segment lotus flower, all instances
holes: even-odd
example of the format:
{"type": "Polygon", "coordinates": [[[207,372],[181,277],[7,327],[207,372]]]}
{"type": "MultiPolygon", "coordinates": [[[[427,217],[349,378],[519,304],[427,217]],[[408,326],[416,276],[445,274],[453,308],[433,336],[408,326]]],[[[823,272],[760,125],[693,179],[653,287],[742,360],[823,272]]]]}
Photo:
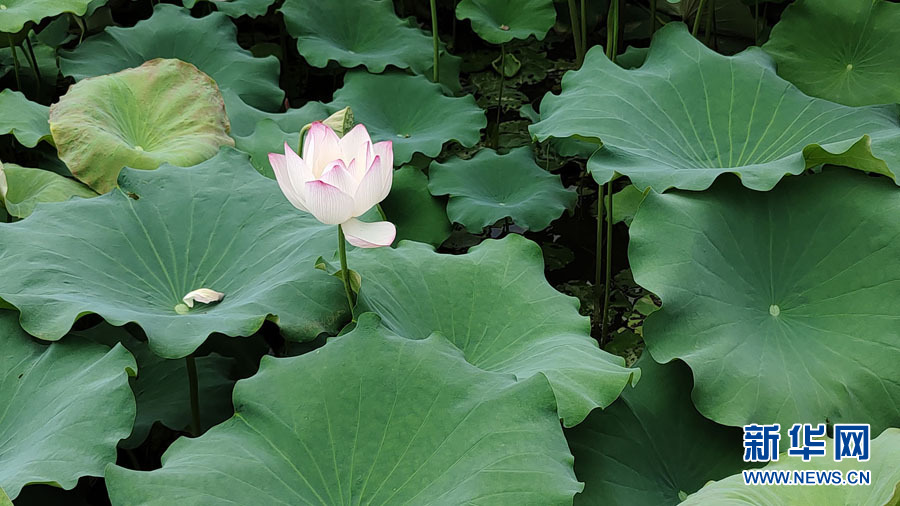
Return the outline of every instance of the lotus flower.
{"type": "Polygon", "coordinates": [[[396,236],[395,225],[386,221],[367,223],[356,219],[388,196],[392,184],[393,166],[392,141],[386,141],[373,144],[365,127],[359,124],[341,138],[329,127],[320,121],[312,124],[305,138],[301,157],[285,143],[284,154],[270,153],[269,160],[281,190],[294,207],[310,213],[323,224],[340,225],[348,242],[358,247],[369,248],[389,246],[396,236]]]}

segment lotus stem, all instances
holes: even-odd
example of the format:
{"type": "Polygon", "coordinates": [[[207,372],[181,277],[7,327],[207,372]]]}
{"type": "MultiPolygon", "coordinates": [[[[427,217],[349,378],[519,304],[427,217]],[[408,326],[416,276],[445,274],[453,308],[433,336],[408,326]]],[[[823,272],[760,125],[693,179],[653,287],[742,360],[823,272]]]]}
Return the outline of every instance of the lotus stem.
{"type": "Polygon", "coordinates": [[[705,29],[705,38],[704,43],[708,46],[713,47],[709,44],[713,40],[712,35],[714,31],[715,13],[715,0],[711,0],[707,8],[707,17],[705,29]]]}
{"type": "Polygon", "coordinates": [[[651,29],[651,38],[655,34],[657,22],[656,18],[657,14],[657,0],[650,0],[650,7],[651,29]]]}
{"type": "Polygon", "coordinates": [[[14,69],[14,73],[18,91],[22,92],[22,87],[20,77],[19,67],[19,63],[15,46],[12,39],[12,35],[8,33],[7,35],[11,52],[13,57],[14,69]]]}
{"type": "Polygon", "coordinates": [[[433,62],[434,66],[433,71],[433,80],[435,83],[439,82],[439,38],[437,16],[436,0],[430,0],[430,4],[432,27],[433,49],[433,62]]]}
{"type": "Polygon", "coordinates": [[[613,195],[612,182],[608,182],[606,190],[608,206],[606,218],[606,223],[607,227],[606,234],[606,240],[604,288],[604,294],[601,321],[601,344],[606,341],[608,328],[608,319],[611,289],[611,269],[612,255],[613,219],[612,215],[613,211],[613,195]]]}
{"type": "Polygon", "coordinates": [[[500,85],[498,94],[496,122],[496,134],[493,145],[495,149],[499,147],[500,127],[501,123],[502,105],[503,94],[505,83],[505,63],[506,55],[505,44],[501,44],[500,73],[500,85]]]}
{"type": "Polygon", "coordinates": [[[30,38],[27,36],[25,37],[26,49],[27,49],[26,56],[30,57],[30,64],[32,67],[32,71],[36,80],[38,93],[40,94],[42,77],[40,71],[33,48],[30,38]]]}
{"type": "Polygon", "coordinates": [[[607,22],[607,56],[611,61],[615,61],[615,58],[618,53],[619,11],[619,0],[611,0],[608,13],[607,22]]]}
{"type": "Polygon", "coordinates": [[[188,375],[190,402],[192,419],[191,426],[191,431],[194,437],[198,437],[201,433],[200,411],[199,404],[199,388],[195,356],[191,354],[185,358],[186,362],[186,367],[188,375]]]}
{"type": "Polygon", "coordinates": [[[696,13],[694,22],[692,28],[692,35],[696,38],[699,31],[699,26],[701,18],[705,4],[705,0],[699,0],[699,2],[696,13]]]}
{"type": "Polygon", "coordinates": [[[342,275],[341,276],[344,286],[349,308],[352,316],[354,305],[350,283],[350,273],[347,265],[345,237],[341,225],[338,225],[339,255],[342,275]]]}
{"type": "Polygon", "coordinates": [[[587,21],[586,0],[581,0],[580,3],[580,36],[581,48],[582,62],[588,48],[587,37],[587,29],[586,27],[587,21]]]}
{"type": "Polygon", "coordinates": [[[575,3],[575,0],[568,0],[568,5],[575,49],[577,65],[580,67],[583,62],[584,56],[582,52],[581,31],[575,3]]]}
{"type": "MultiPolygon", "coordinates": [[[[603,238],[604,230],[603,225],[606,213],[604,206],[605,185],[600,185],[597,206],[597,217],[596,238],[595,261],[594,300],[594,325],[605,319],[602,312],[602,298],[600,288],[603,278],[603,238]]],[[[602,346],[604,338],[602,334],[597,338],[602,346]]],[[[603,326],[601,322],[600,325],[601,330],[603,326]]]]}

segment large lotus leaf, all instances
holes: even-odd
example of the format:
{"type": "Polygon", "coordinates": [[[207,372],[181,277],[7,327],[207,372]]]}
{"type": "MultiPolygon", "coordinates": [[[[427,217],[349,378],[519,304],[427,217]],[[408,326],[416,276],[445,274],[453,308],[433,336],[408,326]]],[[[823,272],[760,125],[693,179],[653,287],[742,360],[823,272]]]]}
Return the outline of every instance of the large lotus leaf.
{"type": "MultiPolygon", "coordinates": [[[[280,10],[283,15],[288,32],[296,38],[299,53],[314,67],[325,67],[331,59],[343,67],[350,68],[364,65],[369,72],[382,73],[388,65],[421,73],[433,65],[433,42],[431,37],[397,17],[391,0],[334,0],[313,2],[305,0],[286,0],[280,10]]],[[[403,96],[399,95],[378,96],[381,100],[388,100],[387,96],[403,96]]],[[[396,100],[389,101],[396,104],[396,100]]]]}
{"type": "Polygon", "coordinates": [[[451,223],[447,220],[446,207],[442,200],[432,197],[428,190],[428,177],[415,167],[404,167],[394,172],[392,185],[389,196],[380,204],[388,220],[395,224],[397,231],[395,241],[408,240],[429,243],[436,247],[440,246],[451,234],[451,223]]]}
{"type": "Polygon", "coordinates": [[[596,410],[582,423],[566,432],[576,463],[576,476],[585,483],[585,490],[576,497],[576,504],[617,504],[658,506],[679,504],[682,495],[698,491],[709,479],[719,479],[740,471],[746,464],[742,461],[741,430],[718,425],[698,414],[691,400],[692,380],[690,370],[681,362],[660,365],[644,354],[634,365],[642,370],[641,382],[634,388],[623,391],[621,398],[604,410],[596,410]]]}
{"type": "MultiPolygon", "coordinates": [[[[304,126],[314,121],[327,119],[331,114],[326,106],[320,102],[312,101],[299,108],[293,108],[281,113],[271,113],[257,109],[245,103],[234,91],[226,89],[222,91],[227,113],[231,126],[231,134],[236,137],[249,137],[254,134],[260,122],[267,119],[273,122],[284,132],[295,133],[296,137],[290,144],[299,149],[299,133],[304,126]]],[[[283,149],[283,144],[277,147],[283,149]]]]}
{"type": "Polygon", "coordinates": [[[844,459],[839,462],[833,462],[833,442],[829,439],[826,443],[826,456],[814,458],[807,462],[798,457],[789,456],[785,453],[780,455],[779,461],[770,463],[763,469],[770,470],[799,471],[828,469],[842,471],[845,480],[847,471],[864,469],[871,471],[871,485],[847,486],[825,486],[745,485],[741,473],[719,481],[710,483],[698,492],[689,496],[682,504],[686,506],[701,506],[714,505],[737,506],[743,505],[762,506],[803,505],[830,506],[892,506],[900,504],[900,445],[900,429],[893,428],[887,430],[871,441],[871,459],[865,463],[844,459]]]}
{"type": "Polygon", "coordinates": [[[135,400],[128,383],[128,377],[136,372],[135,360],[123,346],[111,348],[102,345],[70,338],[48,345],[34,342],[18,325],[15,311],[0,310],[0,414],[0,487],[14,500],[24,485],[32,483],[51,483],[66,489],[74,488],[80,476],[101,476],[106,465],[116,461],[116,443],[130,433],[135,414],[135,400]]]}
{"type": "Polygon", "coordinates": [[[481,137],[480,131],[488,124],[484,111],[477,106],[472,96],[450,97],[442,95],[441,86],[430,82],[425,77],[396,73],[376,75],[361,71],[348,73],[345,77],[344,86],[334,93],[334,101],[328,105],[335,111],[349,105],[352,109],[356,122],[365,124],[374,141],[389,140],[393,142],[394,162],[399,165],[408,162],[417,152],[433,158],[440,153],[445,142],[455,140],[465,147],[471,147],[478,143],[481,137]]]}
{"type": "Polygon", "coordinates": [[[72,179],[67,178],[50,171],[23,167],[13,164],[0,164],[0,201],[5,207],[10,215],[20,218],[28,217],[33,211],[36,205],[41,202],[62,202],[74,197],[90,198],[98,195],[88,187],[72,179]]]}
{"type": "Polygon", "coordinates": [[[533,35],[541,41],[556,21],[556,11],[552,0],[463,0],[456,6],[456,18],[461,19],[470,19],[474,30],[482,39],[495,44],[502,44],[515,39],[525,39],[533,35]]]}
{"type": "Polygon", "coordinates": [[[900,102],[900,53],[896,49],[900,44],[900,5],[882,0],[845,0],[838,2],[823,0],[802,0],[789,5],[772,31],[769,40],[763,47],[776,60],[778,73],[806,93],[840,103],[855,106],[900,102]]]}
{"type": "Polygon", "coordinates": [[[589,159],[589,167],[598,183],[610,180],[616,172],[629,176],[639,190],[650,186],[659,192],[671,187],[694,190],[706,189],[722,173],[737,173],[745,186],[759,190],[770,190],[785,174],[798,174],[819,163],[833,163],[896,177],[900,172],[900,133],[896,106],[854,108],[807,96],[791,84],[777,76],[769,57],[756,47],[729,58],[714,52],[690,35],[682,23],[669,23],[655,34],[645,65],[636,70],[625,70],[609,61],[598,46],[590,51],[581,70],[566,74],[560,95],[546,95],[541,105],[541,121],[529,128],[540,139],[574,136],[599,139],[605,144],[589,159]]]}
{"type": "Polygon", "coordinates": [[[374,315],[363,315],[356,329],[311,353],[289,359],[264,358],[257,376],[238,382],[234,392],[235,416],[197,439],[178,439],[162,457],[162,469],[142,473],[110,466],[106,474],[112,504],[236,504],[441,504],[540,505],[569,504],[581,485],[575,481],[571,457],[559,427],[552,393],[543,376],[519,383],[507,375],[484,372],[466,363],[455,348],[439,335],[422,341],[391,335],[380,328],[374,315]]]}
{"type": "Polygon", "coordinates": [[[500,155],[492,150],[482,150],[469,160],[455,158],[443,163],[434,162],[429,169],[429,188],[433,195],[450,195],[446,213],[451,221],[464,225],[470,232],[479,233],[487,226],[508,217],[525,230],[542,230],[565,211],[573,208],[577,199],[576,193],[563,187],[559,176],[551,174],[536,164],[530,147],[526,146],[511,150],[507,155],[500,155]]]}
{"type": "MultiPolygon", "coordinates": [[[[136,339],[123,329],[105,324],[100,324],[84,331],[76,331],[71,334],[110,346],[120,343],[134,355],[138,368],[138,376],[130,381],[136,399],[137,411],[131,436],[119,443],[120,448],[132,449],[142,444],[148,435],[153,424],[157,422],[176,431],[187,430],[192,422],[187,366],[185,359],[171,360],[162,358],[152,352],[146,342],[136,339]]],[[[231,378],[235,363],[234,359],[213,353],[196,358],[201,431],[228,419],[233,413],[231,394],[235,380],[231,378]]]]}
{"type": "Polygon", "coordinates": [[[900,306],[888,302],[900,299],[900,265],[896,261],[900,240],[900,192],[887,180],[832,167],[817,175],[789,178],[765,193],[746,190],[733,177],[719,182],[705,193],[647,194],[631,225],[629,255],[635,282],[662,298],[662,309],[647,317],[642,332],[651,356],[663,363],[680,357],[692,368],[695,380],[693,398],[701,414],[724,424],[771,423],[820,422],[871,423],[875,432],[900,423],[900,306]]]}
{"type": "Polygon", "coordinates": [[[37,23],[46,18],[65,13],[71,13],[78,16],[85,14],[88,5],[93,0],[3,0],[0,4],[0,33],[17,33],[29,22],[37,23]]]}
{"type": "Polygon", "coordinates": [[[542,251],[536,244],[514,233],[501,240],[488,240],[463,255],[442,255],[421,243],[403,242],[397,249],[358,250],[353,252],[351,267],[362,275],[362,284],[359,296],[359,310],[378,313],[387,327],[404,336],[423,340],[435,331],[445,336],[463,352],[470,363],[488,371],[511,373],[524,380],[541,372],[549,379],[557,398],[560,415],[568,427],[582,421],[591,409],[611,404],[639,370],[624,368],[624,359],[602,352],[590,335],[590,321],[579,314],[577,299],[563,295],[552,288],[544,277],[542,251]]]}
{"type": "Polygon", "coordinates": [[[76,177],[101,194],[115,187],[117,177],[122,168],[154,169],[164,163],[182,166],[191,166],[214,156],[222,145],[234,145],[233,139],[228,136],[229,124],[222,98],[214,82],[192,65],[178,60],[156,59],[135,68],[104,76],[86,79],[75,84],[50,110],[50,128],[60,156],[76,177]]]}
{"type": "Polygon", "coordinates": [[[82,314],[97,313],[115,326],[134,321],[146,331],[151,349],[164,358],[180,358],[192,352],[213,332],[245,337],[257,331],[267,317],[275,321],[288,340],[308,340],[323,332],[337,332],[348,312],[341,282],[313,267],[317,256],[332,256],[337,244],[335,227],[322,225],[310,215],[296,210],[283,196],[276,183],[256,173],[245,156],[227,148],[215,157],[190,169],[166,165],[152,172],[127,169],[120,176],[120,189],[100,197],[39,206],[26,221],[0,226],[0,297],[22,311],[21,324],[26,331],[44,340],[58,340],[82,314]],[[226,294],[223,301],[209,305],[198,303],[190,310],[180,304],[185,294],[204,287],[226,294]]]}
{"type": "MultiPolygon", "coordinates": [[[[218,11],[224,13],[233,18],[237,18],[245,15],[249,17],[254,18],[264,15],[275,0],[206,0],[216,7],[218,11]]],[[[188,8],[192,8],[197,2],[202,0],[182,0],[183,5],[188,8]]]]}
{"type": "Polygon", "coordinates": [[[213,13],[202,18],[193,18],[187,9],[159,2],[151,17],[129,28],[107,27],[103,33],[88,38],[74,50],[60,52],[60,67],[63,75],[72,76],[78,81],[90,77],[114,73],[124,69],[140,66],[146,61],[157,58],[173,58],[189,62],[214,79],[221,89],[233,91],[249,104],[267,110],[278,110],[282,105],[284,93],[279,86],[280,63],[276,57],[255,58],[250,52],[240,47],[236,40],[236,27],[224,13],[213,13]]]}
{"type": "Polygon", "coordinates": [[[49,114],[49,108],[40,104],[29,101],[22,93],[5,88],[0,94],[0,135],[11,134],[23,145],[27,147],[35,147],[41,140],[52,141],[48,120],[49,114]]]}

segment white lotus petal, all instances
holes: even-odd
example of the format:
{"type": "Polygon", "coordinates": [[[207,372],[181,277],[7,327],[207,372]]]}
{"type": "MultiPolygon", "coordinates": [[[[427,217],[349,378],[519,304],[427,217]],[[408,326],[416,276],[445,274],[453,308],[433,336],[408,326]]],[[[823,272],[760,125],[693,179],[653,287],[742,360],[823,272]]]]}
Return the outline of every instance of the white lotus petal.
{"type": "Polygon", "coordinates": [[[185,295],[182,300],[188,307],[193,308],[194,306],[194,302],[198,302],[206,304],[220,301],[224,298],[225,294],[208,288],[199,288],[201,289],[194,290],[185,295]]]}

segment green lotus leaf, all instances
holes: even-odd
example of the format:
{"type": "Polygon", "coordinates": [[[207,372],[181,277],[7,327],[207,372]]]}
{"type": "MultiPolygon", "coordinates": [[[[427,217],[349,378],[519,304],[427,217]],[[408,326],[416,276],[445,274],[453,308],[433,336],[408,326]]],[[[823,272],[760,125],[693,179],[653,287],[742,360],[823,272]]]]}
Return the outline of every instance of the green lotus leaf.
{"type": "Polygon", "coordinates": [[[604,410],[596,410],[582,423],[566,432],[576,463],[576,476],[585,483],[585,490],[576,497],[575,504],[619,504],[657,506],[678,504],[681,500],[680,495],[695,492],[711,479],[719,479],[740,471],[746,464],[742,461],[741,430],[718,425],[698,414],[690,398],[692,384],[691,371],[681,362],[659,365],[644,354],[634,365],[642,370],[641,382],[634,388],[623,391],[621,398],[604,410]]]}
{"type": "Polygon", "coordinates": [[[27,168],[8,163],[0,165],[0,203],[4,204],[9,214],[19,218],[24,218],[30,215],[38,203],[45,202],[62,202],[74,197],[90,198],[98,195],[88,187],[76,181],[46,170],[27,168]]]}
{"type": "Polygon", "coordinates": [[[900,298],[900,267],[895,259],[900,243],[900,223],[894,218],[900,210],[900,193],[890,181],[843,169],[829,168],[819,175],[789,178],[765,194],[745,189],[732,177],[719,181],[706,193],[647,194],[631,225],[629,257],[636,283],[661,297],[663,308],[647,317],[642,332],[652,358],[664,363],[679,357],[692,368],[695,380],[693,399],[700,413],[722,424],[780,423],[787,428],[796,422],[870,423],[875,433],[900,421],[900,333],[900,306],[884,302],[900,298]]]}
{"type": "Polygon", "coordinates": [[[25,221],[0,226],[0,297],[22,311],[21,324],[31,334],[45,340],[59,340],[79,316],[94,312],[116,326],[135,321],[147,333],[150,348],[163,358],[181,358],[193,352],[213,331],[235,337],[254,334],[268,317],[277,324],[288,340],[305,340],[340,329],[348,311],[340,281],[314,268],[315,257],[332,256],[336,247],[336,230],[295,209],[283,196],[276,182],[257,174],[244,155],[227,148],[211,159],[190,169],[165,165],[153,172],[124,169],[117,191],[95,198],[41,206],[25,221]],[[182,297],[202,287],[226,294],[223,301],[208,305],[197,302],[191,310],[183,306],[182,297]]]}
{"type": "MultiPolygon", "coordinates": [[[[165,360],[152,352],[146,342],[140,341],[121,328],[100,324],[87,330],[72,332],[76,336],[111,346],[121,343],[135,357],[139,372],[136,378],[131,378],[131,386],[135,396],[137,411],[131,436],[119,443],[119,448],[132,449],[142,444],[150,432],[152,425],[157,422],[175,431],[187,430],[191,423],[190,395],[186,360],[165,360]]],[[[230,377],[236,360],[214,353],[194,359],[197,370],[201,431],[228,419],[233,413],[231,395],[235,380],[230,377]]]]}
{"type": "Polygon", "coordinates": [[[135,414],[135,400],[128,383],[128,377],[136,372],[135,360],[122,345],[112,348],[71,338],[48,345],[35,342],[18,326],[15,312],[0,309],[0,397],[0,453],[2,460],[0,467],[0,487],[14,500],[24,486],[33,483],[55,484],[65,489],[74,488],[80,476],[101,476],[106,465],[116,461],[116,443],[130,433],[135,414]]]}
{"type": "Polygon", "coordinates": [[[425,244],[404,242],[396,249],[358,250],[353,252],[350,264],[363,278],[357,309],[378,313],[388,328],[408,338],[423,339],[435,332],[445,336],[462,351],[470,363],[484,370],[513,374],[522,381],[540,373],[548,378],[556,395],[560,415],[567,427],[582,421],[591,409],[611,404],[632,378],[636,381],[640,370],[624,368],[624,359],[602,352],[590,335],[590,321],[578,313],[577,299],[560,294],[549,285],[544,277],[542,251],[536,244],[514,233],[502,240],[487,240],[464,255],[441,255],[425,244]]]}
{"type": "Polygon", "coordinates": [[[556,11],[552,0],[463,0],[456,6],[456,17],[461,20],[467,19],[471,20],[473,30],[485,41],[495,44],[502,44],[515,39],[526,39],[532,35],[541,41],[556,21],[556,11]]]}
{"type": "MultiPolygon", "coordinates": [[[[647,190],[643,192],[639,190],[633,185],[627,185],[619,191],[613,194],[613,208],[612,217],[614,223],[624,222],[627,226],[631,225],[634,216],[639,208],[647,190]]],[[[604,200],[604,209],[609,210],[608,200],[604,200]]]]}
{"type": "Polygon", "coordinates": [[[63,75],[75,77],[76,82],[88,77],[110,74],[126,69],[140,66],[146,61],[158,58],[179,59],[192,64],[214,79],[220,89],[233,91],[250,105],[267,110],[278,110],[282,105],[284,93],[279,86],[280,63],[276,57],[256,58],[248,51],[241,48],[237,42],[237,29],[225,14],[213,13],[202,18],[193,18],[187,9],[159,2],[155,7],[152,16],[130,28],[107,27],[103,33],[88,38],[73,51],[60,51],[60,67],[63,75]]]}
{"type": "Polygon", "coordinates": [[[636,70],[625,70],[609,61],[598,46],[590,51],[582,69],[564,76],[561,95],[546,95],[541,105],[541,121],[529,128],[537,138],[577,136],[602,140],[604,144],[587,163],[596,181],[605,183],[618,173],[628,176],[640,190],[649,186],[660,192],[671,187],[694,190],[706,189],[720,173],[737,173],[746,187],[768,191],[786,174],[797,174],[820,163],[834,163],[894,177],[900,172],[900,125],[896,106],[854,108],[807,96],[776,74],[769,57],[756,47],[731,57],[715,53],[689,34],[683,23],[669,23],[656,33],[645,64],[636,70]]]}
{"type": "Polygon", "coordinates": [[[135,68],[104,76],[85,79],[74,85],[50,110],[50,128],[61,159],[66,163],[73,175],[101,194],[115,187],[117,177],[122,168],[154,169],[164,163],[189,167],[214,156],[222,145],[233,145],[223,100],[214,82],[192,65],[178,60],[156,59],[135,68]]]}
{"type": "Polygon", "coordinates": [[[251,159],[251,163],[258,172],[271,179],[275,179],[274,172],[268,160],[268,153],[284,153],[284,143],[290,144],[295,151],[298,146],[299,132],[283,132],[276,122],[270,119],[263,119],[257,125],[253,133],[248,137],[233,136],[235,140],[235,148],[249,155],[251,159]]]}
{"type": "Polygon", "coordinates": [[[738,506],[742,505],[765,506],[800,505],[835,506],[855,505],[864,506],[891,506],[900,503],[900,450],[900,429],[892,428],[885,431],[871,442],[871,459],[865,463],[844,459],[839,462],[833,462],[833,442],[828,438],[826,446],[827,455],[805,462],[800,458],[782,454],[777,462],[770,463],[763,469],[796,471],[830,469],[843,471],[845,479],[847,471],[865,469],[871,471],[871,484],[858,486],[806,486],[762,485],[746,486],[741,473],[709,484],[696,493],[689,496],[681,504],[687,506],[723,505],[738,506]]]}
{"type": "Polygon", "coordinates": [[[356,122],[365,125],[374,141],[391,140],[393,144],[394,164],[400,165],[412,159],[414,153],[422,153],[433,159],[440,153],[445,142],[455,140],[465,147],[472,147],[480,141],[481,131],[487,124],[484,110],[478,107],[471,95],[456,98],[444,96],[441,91],[441,86],[430,82],[425,77],[396,73],[376,75],[358,71],[345,75],[344,86],[334,93],[334,100],[328,105],[333,112],[347,106],[352,108],[356,122]]]}
{"type": "Polygon", "coordinates": [[[563,187],[559,176],[549,173],[535,163],[530,146],[512,149],[506,156],[485,148],[469,160],[454,158],[444,163],[433,162],[429,170],[429,189],[433,195],[450,195],[446,213],[451,221],[462,224],[472,233],[479,233],[487,226],[508,217],[525,230],[542,230],[565,211],[573,208],[577,199],[576,193],[563,187]]]}
{"type": "Polygon", "coordinates": [[[65,13],[69,13],[79,16],[85,14],[88,5],[93,0],[3,0],[0,6],[1,13],[0,18],[0,32],[7,33],[18,33],[28,22],[37,23],[46,18],[65,13]]]}
{"type": "Polygon", "coordinates": [[[1,487],[0,489],[0,506],[13,506],[13,504],[6,493],[1,487]]]}
{"type": "Polygon", "coordinates": [[[510,376],[482,371],[466,363],[457,350],[440,335],[424,340],[409,340],[383,331],[374,315],[364,315],[353,332],[335,339],[314,352],[289,359],[264,358],[257,376],[238,382],[234,392],[235,416],[196,439],[178,439],[162,457],[162,469],[143,473],[110,465],[106,472],[112,504],[169,504],[173,502],[215,504],[435,504],[554,505],[571,504],[572,496],[581,489],[571,469],[572,460],[558,424],[552,392],[541,375],[520,383],[510,376]]]}
{"type": "Polygon", "coordinates": [[[284,17],[286,27],[291,36],[297,39],[298,51],[312,67],[325,67],[331,59],[346,69],[364,65],[369,72],[382,73],[388,65],[420,73],[433,65],[433,42],[431,37],[396,16],[392,0],[330,0],[326,2],[312,2],[304,0],[286,0],[279,10],[284,17]]]}
{"type": "Polygon", "coordinates": [[[404,167],[394,172],[392,185],[389,196],[380,204],[388,220],[395,224],[398,232],[394,241],[409,240],[427,243],[438,248],[451,234],[451,225],[447,219],[446,206],[442,201],[431,196],[428,190],[428,177],[415,167],[404,167]]]}
{"type": "Polygon", "coordinates": [[[775,59],[780,75],[808,94],[851,106],[892,103],[900,102],[900,88],[896,85],[900,78],[900,53],[894,49],[900,46],[900,33],[896,29],[900,21],[900,5],[882,0],[847,0],[835,3],[824,0],[802,0],[789,5],[772,31],[769,40],[762,48],[775,59]]]}
{"type": "Polygon", "coordinates": [[[22,93],[5,88],[0,94],[0,135],[11,134],[23,145],[30,148],[34,147],[41,141],[52,142],[48,120],[49,114],[49,108],[40,104],[28,100],[22,93]]]}
{"type": "MultiPolygon", "coordinates": [[[[217,10],[233,18],[244,16],[255,18],[264,15],[275,0],[206,0],[216,7],[217,10]]],[[[191,8],[200,0],[182,0],[184,7],[191,8]]]]}
{"type": "MultiPolygon", "coordinates": [[[[236,137],[248,137],[253,135],[259,123],[265,119],[273,121],[283,132],[296,133],[296,137],[290,144],[295,147],[299,147],[299,133],[304,126],[314,121],[325,119],[331,114],[326,106],[320,102],[312,101],[299,108],[293,108],[281,113],[271,113],[257,109],[245,103],[232,90],[223,90],[222,94],[225,102],[227,114],[231,125],[231,134],[236,137]]],[[[283,145],[279,146],[283,150],[283,145]]]]}

